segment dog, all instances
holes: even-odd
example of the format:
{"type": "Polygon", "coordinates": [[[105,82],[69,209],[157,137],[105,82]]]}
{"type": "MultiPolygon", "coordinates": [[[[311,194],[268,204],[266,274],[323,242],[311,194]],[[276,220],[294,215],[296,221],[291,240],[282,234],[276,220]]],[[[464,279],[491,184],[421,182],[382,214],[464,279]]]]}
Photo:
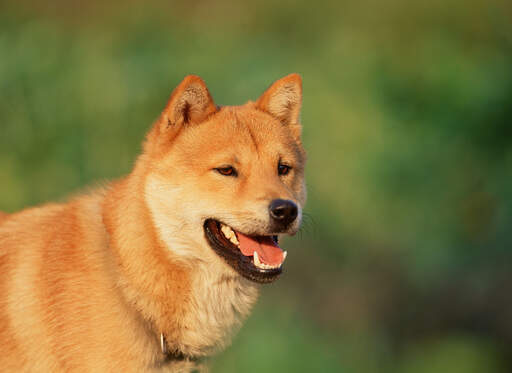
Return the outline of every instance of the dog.
{"type": "Polygon", "coordinates": [[[299,75],[291,74],[273,83],[256,101],[240,106],[216,106],[203,80],[197,76],[187,76],[174,90],[164,109],[147,134],[142,151],[128,176],[58,204],[53,203],[0,216],[0,367],[3,372],[184,372],[207,369],[206,359],[229,344],[230,338],[248,315],[257,298],[261,284],[277,280],[287,253],[278,246],[278,237],[283,234],[292,235],[298,231],[306,198],[304,171],[306,156],[301,139],[300,113],[302,102],[302,81],[299,75]]]}

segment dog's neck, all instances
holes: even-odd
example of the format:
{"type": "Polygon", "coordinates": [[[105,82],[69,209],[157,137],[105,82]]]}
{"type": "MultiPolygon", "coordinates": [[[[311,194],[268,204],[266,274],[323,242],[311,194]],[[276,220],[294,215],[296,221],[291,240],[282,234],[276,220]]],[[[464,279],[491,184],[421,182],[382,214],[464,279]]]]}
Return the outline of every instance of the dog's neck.
{"type": "Polygon", "coordinates": [[[143,192],[143,175],[138,174],[136,169],[131,175],[112,186],[105,199],[103,211],[103,217],[109,237],[111,249],[116,261],[118,272],[118,285],[129,305],[137,310],[141,315],[143,320],[149,321],[148,327],[158,336],[160,332],[164,332],[168,341],[180,337],[172,334],[181,329],[182,318],[189,302],[191,281],[189,271],[184,264],[173,263],[164,255],[165,251],[153,227],[148,211],[140,197],[143,192]]]}
{"type": "Polygon", "coordinates": [[[160,332],[165,338],[168,356],[184,356],[188,359],[193,359],[210,354],[227,343],[232,330],[236,328],[248,314],[257,297],[259,286],[237,275],[226,276],[224,268],[215,267],[225,265],[221,262],[198,266],[193,266],[173,256],[172,252],[159,237],[151,218],[151,214],[143,200],[145,175],[139,172],[137,167],[131,175],[111,187],[105,199],[103,217],[109,235],[110,244],[118,270],[118,284],[129,306],[138,311],[148,330],[154,337],[154,343],[158,353],[154,359],[161,357],[160,332]]]}

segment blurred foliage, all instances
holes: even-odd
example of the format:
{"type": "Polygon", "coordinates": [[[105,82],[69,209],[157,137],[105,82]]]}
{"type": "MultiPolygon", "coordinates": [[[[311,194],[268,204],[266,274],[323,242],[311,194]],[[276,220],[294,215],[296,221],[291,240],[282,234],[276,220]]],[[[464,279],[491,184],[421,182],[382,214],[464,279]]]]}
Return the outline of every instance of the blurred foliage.
{"type": "Polygon", "coordinates": [[[273,80],[294,71],[304,77],[304,140],[309,153],[308,176],[309,199],[303,232],[285,243],[291,253],[283,279],[265,289],[255,312],[235,339],[232,347],[213,360],[214,372],[288,371],[387,372],[504,372],[512,370],[511,272],[512,176],[512,4],[507,1],[428,1],[297,2],[169,1],[140,2],[14,1],[0,2],[0,209],[10,211],[56,199],[129,172],[146,131],[163,107],[173,87],[189,72],[203,76],[218,104],[240,104],[259,95],[273,80]]]}

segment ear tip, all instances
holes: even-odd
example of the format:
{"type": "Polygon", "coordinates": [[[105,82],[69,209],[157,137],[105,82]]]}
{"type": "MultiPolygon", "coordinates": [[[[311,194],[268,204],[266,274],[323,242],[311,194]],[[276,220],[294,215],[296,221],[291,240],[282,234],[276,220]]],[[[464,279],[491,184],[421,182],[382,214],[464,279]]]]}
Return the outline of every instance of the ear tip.
{"type": "Polygon", "coordinates": [[[289,82],[294,82],[300,85],[302,85],[302,77],[300,74],[296,73],[292,73],[282,78],[282,79],[289,82]]]}
{"type": "Polygon", "coordinates": [[[200,76],[192,74],[185,76],[180,85],[187,85],[187,86],[195,83],[198,84],[205,86],[206,86],[205,82],[204,81],[200,76]]]}

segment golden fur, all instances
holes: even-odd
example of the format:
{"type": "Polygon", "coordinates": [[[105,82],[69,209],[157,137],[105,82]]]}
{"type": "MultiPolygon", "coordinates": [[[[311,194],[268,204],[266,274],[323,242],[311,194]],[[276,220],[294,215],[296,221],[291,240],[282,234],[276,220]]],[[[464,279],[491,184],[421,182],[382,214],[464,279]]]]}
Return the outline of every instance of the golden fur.
{"type": "MultiPolygon", "coordinates": [[[[38,371],[44,372],[79,371],[104,372],[186,371],[202,366],[196,360],[208,356],[229,343],[230,335],[249,313],[257,297],[259,285],[240,276],[211,249],[205,240],[202,222],[209,217],[219,218],[237,229],[264,233],[268,201],[274,198],[293,199],[300,207],[305,203],[304,170],[305,154],[301,144],[299,116],[302,95],[301,78],[294,73],[274,83],[257,102],[237,107],[217,108],[203,81],[190,75],[175,89],[166,107],[147,135],[143,150],[132,172],[126,177],[105,187],[77,197],[64,204],[49,204],[8,215],[0,213],[0,370],[15,372],[38,371]],[[228,162],[243,170],[237,180],[223,177],[210,170],[228,162]],[[293,163],[293,172],[285,178],[279,177],[274,170],[280,156],[293,163]],[[182,359],[169,359],[160,351],[160,332],[164,334],[170,353],[182,359]]],[[[298,219],[288,233],[295,233],[300,223],[298,219]]]]}

